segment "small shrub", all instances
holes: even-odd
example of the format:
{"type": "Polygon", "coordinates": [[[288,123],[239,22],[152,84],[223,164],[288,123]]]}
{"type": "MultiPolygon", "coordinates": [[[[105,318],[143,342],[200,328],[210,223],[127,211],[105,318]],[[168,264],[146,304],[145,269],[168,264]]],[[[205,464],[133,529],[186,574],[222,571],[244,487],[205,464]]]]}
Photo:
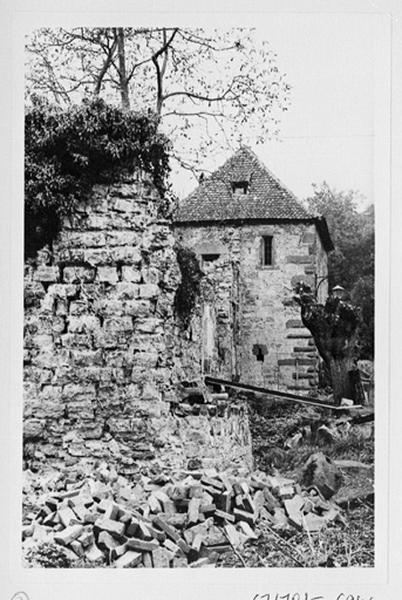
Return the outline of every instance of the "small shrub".
{"type": "Polygon", "coordinates": [[[25,559],[29,566],[33,567],[54,568],[69,568],[71,561],[66,555],[60,546],[50,543],[44,543],[38,545],[36,549],[30,548],[25,555],[25,559]]]}

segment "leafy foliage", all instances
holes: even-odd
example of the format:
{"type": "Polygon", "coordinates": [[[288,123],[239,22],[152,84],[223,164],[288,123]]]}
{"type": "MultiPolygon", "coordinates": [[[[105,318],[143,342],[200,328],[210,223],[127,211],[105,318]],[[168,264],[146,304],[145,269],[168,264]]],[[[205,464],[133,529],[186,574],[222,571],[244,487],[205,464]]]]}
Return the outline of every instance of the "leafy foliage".
{"type": "Polygon", "coordinates": [[[330,188],[324,181],[320,186],[314,186],[314,195],[307,199],[309,210],[325,215],[336,250],[329,255],[329,286],[341,285],[348,291],[352,300],[360,309],[361,322],[359,334],[360,357],[372,359],[374,354],[374,274],[375,256],[374,221],[374,207],[370,206],[363,212],[358,211],[357,204],[359,197],[355,191],[339,192],[330,188]]]}
{"type": "Polygon", "coordinates": [[[138,167],[150,173],[162,196],[165,191],[165,180],[168,170],[168,153],[169,145],[165,137],[158,132],[158,119],[113,107],[100,100],[84,101],[79,105],[74,105],[64,110],[36,97],[32,106],[25,116],[25,227],[26,257],[32,257],[39,248],[52,241],[59,231],[62,218],[73,215],[79,202],[88,201],[93,184],[119,181],[138,167]]]}
{"type": "Polygon", "coordinates": [[[45,568],[69,568],[71,560],[66,555],[62,548],[52,543],[43,543],[38,545],[35,549],[28,550],[26,554],[25,559],[29,565],[42,567],[45,568]]]}
{"type": "Polygon", "coordinates": [[[55,568],[106,568],[105,562],[102,558],[95,561],[89,561],[86,557],[76,558],[71,558],[67,556],[63,548],[55,543],[44,542],[39,544],[34,548],[30,548],[25,554],[24,559],[28,567],[55,568]]]}
{"type": "Polygon", "coordinates": [[[198,260],[195,253],[191,250],[180,245],[176,245],[176,255],[181,274],[181,281],[176,291],[174,303],[175,311],[181,322],[184,328],[188,327],[195,307],[200,288],[200,282],[203,274],[200,268],[198,260]]]}

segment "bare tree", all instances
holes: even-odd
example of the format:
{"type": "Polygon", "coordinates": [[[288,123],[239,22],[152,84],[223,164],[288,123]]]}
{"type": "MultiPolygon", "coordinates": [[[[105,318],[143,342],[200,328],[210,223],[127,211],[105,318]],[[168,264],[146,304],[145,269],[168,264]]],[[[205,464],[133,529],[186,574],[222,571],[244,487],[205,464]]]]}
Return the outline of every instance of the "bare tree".
{"type": "Polygon", "coordinates": [[[280,115],[288,106],[289,87],[276,64],[276,58],[267,41],[260,38],[254,30],[238,28],[218,30],[170,28],[103,28],[43,29],[35,30],[27,39],[27,96],[33,92],[50,97],[60,104],[79,101],[86,96],[95,95],[113,103],[119,101],[124,108],[157,113],[161,121],[161,128],[173,140],[176,158],[182,166],[192,169],[200,164],[200,159],[215,151],[232,149],[238,142],[253,143],[277,135],[280,115]]]}

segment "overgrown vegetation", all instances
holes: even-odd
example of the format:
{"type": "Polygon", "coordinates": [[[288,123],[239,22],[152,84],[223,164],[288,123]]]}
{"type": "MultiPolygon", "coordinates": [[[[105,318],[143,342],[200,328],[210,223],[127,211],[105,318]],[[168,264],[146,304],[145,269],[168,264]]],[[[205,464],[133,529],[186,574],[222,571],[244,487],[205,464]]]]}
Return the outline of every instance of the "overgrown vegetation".
{"type": "Polygon", "coordinates": [[[374,206],[370,205],[363,211],[358,210],[359,194],[353,191],[345,192],[339,192],[331,188],[327,183],[323,182],[320,186],[314,186],[314,195],[306,200],[310,211],[319,213],[326,218],[336,250],[329,255],[329,286],[341,285],[348,291],[353,302],[359,307],[361,320],[358,337],[360,358],[373,359],[374,355],[374,277],[375,255],[374,206]]]}
{"type": "Polygon", "coordinates": [[[185,330],[188,327],[193,313],[200,290],[200,283],[203,275],[196,254],[190,249],[177,244],[175,250],[181,274],[181,281],[176,291],[174,303],[175,312],[185,330]]]}
{"type": "MultiPolygon", "coordinates": [[[[322,451],[333,460],[355,460],[372,466],[374,462],[374,436],[366,434],[373,424],[365,423],[347,428],[341,438],[330,443],[319,438],[315,433],[321,424],[329,425],[335,419],[332,411],[314,407],[305,407],[276,400],[266,401],[250,393],[248,397],[250,409],[249,415],[253,449],[254,467],[270,473],[277,471],[282,475],[296,478],[302,467],[312,453],[322,451]],[[296,432],[308,433],[292,448],[289,442],[296,432]]],[[[255,542],[251,542],[243,556],[248,566],[303,567],[374,567],[374,507],[371,501],[360,500],[354,508],[343,513],[343,523],[332,523],[318,534],[310,535],[291,529],[280,533],[280,537],[262,521],[259,525],[260,536],[255,542]]],[[[364,492],[373,488],[373,469],[343,471],[345,481],[340,491],[342,496],[349,491],[364,492]]],[[[237,557],[227,557],[222,566],[242,566],[237,557]]]]}
{"type": "Polygon", "coordinates": [[[108,105],[102,100],[85,100],[79,105],[72,105],[64,110],[39,98],[33,98],[33,103],[25,117],[25,256],[33,257],[38,249],[52,242],[60,229],[62,218],[74,215],[79,202],[88,202],[92,186],[96,183],[110,183],[119,181],[136,169],[142,169],[151,174],[156,187],[163,197],[166,190],[166,177],[169,170],[169,142],[158,130],[158,118],[125,110],[108,105]]]}
{"type": "Polygon", "coordinates": [[[55,543],[41,543],[33,549],[28,550],[24,556],[24,561],[27,567],[54,568],[97,568],[99,567],[106,568],[104,561],[100,560],[91,562],[83,558],[69,558],[63,548],[55,543]]]}
{"type": "Polygon", "coordinates": [[[333,412],[329,410],[315,407],[305,407],[276,400],[268,401],[265,397],[263,401],[256,396],[250,395],[249,399],[250,413],[250,426],[252,434],[253,454],[255,461],[255,467],[267,472],[272,472],[274,468],[289,475],[294,475],[312,453],[324,450],[325,454],[333,459],[351,459],[371,464],[374,462],[374,439],[364,434],[362,426],[355,426],[347,434],[329,443],[315,434],[320,425],[329,425],[333,419],[333,412]],[[303,437],[298,444],[293,447],[287,443],[296,432],[303,432],[303,437]]]}

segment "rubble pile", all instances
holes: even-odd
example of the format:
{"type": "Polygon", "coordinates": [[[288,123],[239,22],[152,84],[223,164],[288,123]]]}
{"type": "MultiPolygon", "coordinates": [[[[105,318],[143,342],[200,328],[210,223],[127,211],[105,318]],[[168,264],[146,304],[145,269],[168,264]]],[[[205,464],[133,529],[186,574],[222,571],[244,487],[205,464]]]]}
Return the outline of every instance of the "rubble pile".
{"type": "Polygon", "coordinates": [[[247,542],[258,539],[260,522],[277,533],[294,528],[312,534],[320,532],[331,521],[342,520],[341,509],[322,494],[319,485],[311,485],[303,488],[294,480],[278,475],[268,475],[261,471],[236,476],[228,472],[206,471],[182,472],[176,477],[162,474],[152,478],[143,474],[136,483],[118,475],[115,469],[104,463],[88,475],[56,473],[44,479],[27,471],[27,482],[24,487],[25,505],[31,507],[24,516],[23,537],[23,551],[36,548],[42,543],[58,544],[70,559],[82,558],[86,563],[99,561],[114,567],[176,568],[181,567],[214,567],[225,552],[239,553],[247,542]]]}

